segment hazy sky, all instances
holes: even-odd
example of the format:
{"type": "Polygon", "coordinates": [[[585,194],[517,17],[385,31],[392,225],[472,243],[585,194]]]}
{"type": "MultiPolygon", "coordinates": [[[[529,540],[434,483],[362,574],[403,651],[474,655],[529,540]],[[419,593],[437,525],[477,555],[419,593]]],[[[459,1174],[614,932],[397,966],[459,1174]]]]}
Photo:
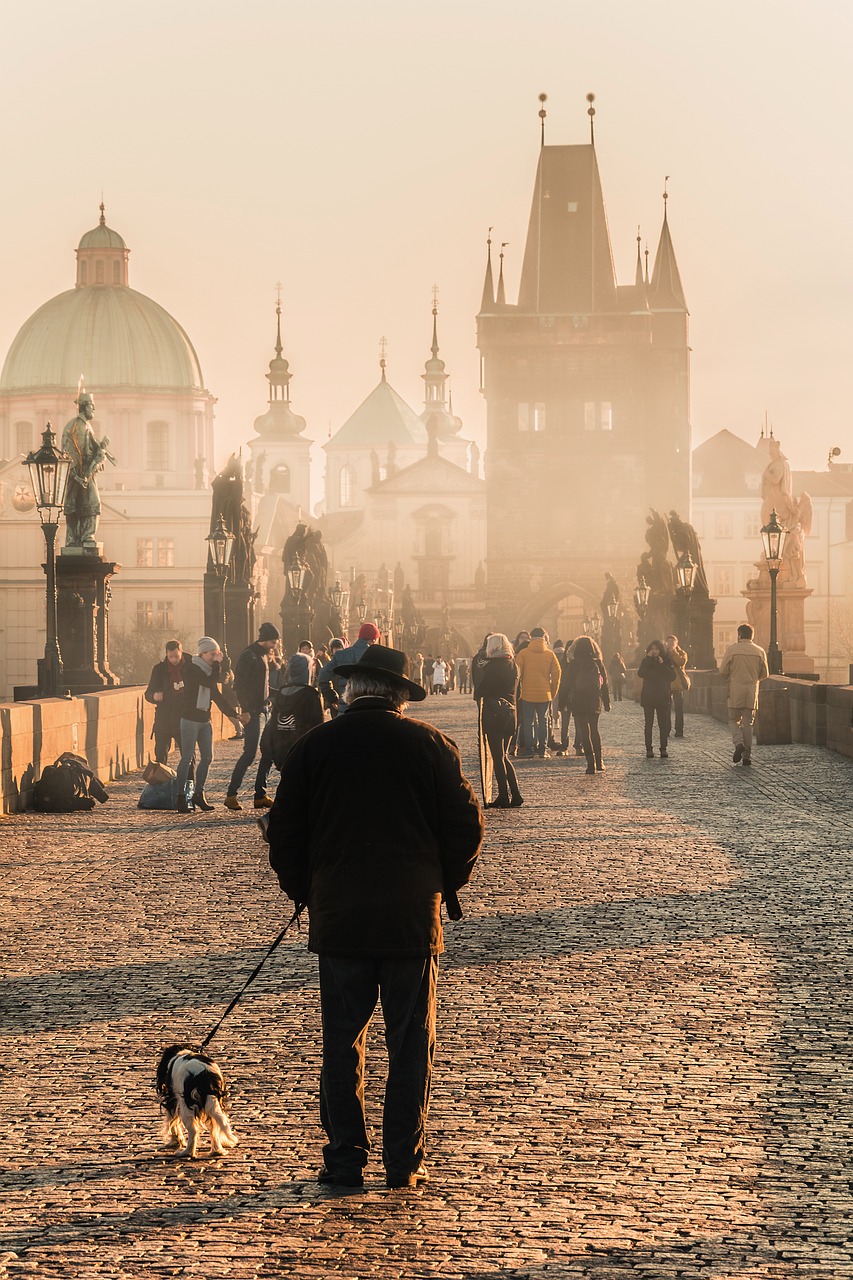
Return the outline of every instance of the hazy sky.
{"type": "Polygon", "coordinates": [[[165,306],[190,333],[217,406],[220,463],[266,406],[265,372],[274,337],[275,281],[284,285],[285,353],[291,362],[293,403],[320,447],[377,382],[379,336],[388,336],[389,381],[420,411],[433,283],[440,288],[440,343],[467,432],[484,441],[484,403],[479,395],[474,320],[481,292],[487,226],[506,242],[509,300],[514,301],[537,159],[539,91],[548,92],[548,142],[587,141],[586,92],[596,92],[596,142],[620,283],[632,282],[638,222],[653,252],[660,230],[663,175],[670,174],[670,222],[691,315],[694,441],[725,427],[754,438],[766,408],[795,466],[822,467],[833,444],[852,462],[851,170],[853,7],[845,0],[585,0],[429,0],[302,0],[146,0],[146,4],[50,0],[5,12],[2,89],[5,166],[0,347],[4,353],[20,325],[47,298],[73,285],[76,241],[97,219],[102,188],[109,221],[131,246],[130,283],[165,306]]]}

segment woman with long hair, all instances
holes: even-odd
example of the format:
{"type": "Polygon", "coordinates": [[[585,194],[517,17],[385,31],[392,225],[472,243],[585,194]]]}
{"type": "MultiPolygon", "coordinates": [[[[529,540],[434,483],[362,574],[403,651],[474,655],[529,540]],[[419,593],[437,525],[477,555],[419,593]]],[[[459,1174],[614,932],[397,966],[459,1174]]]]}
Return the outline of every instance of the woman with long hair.
{"type": "Polygon", "coordinates": [[[653,640],[648,645],[637,671],[637,677],[643,681],[640,701],[644,711],[646,758],[653,758],[654,754],[652,743],[654,721],[657,717],[660,746],[660,757],[665,759],[668,755],[667,747],[671,718],[671,701],[672,685],[676,672],[663,644],[657,640],[653,640]]]}
{"type": "Polygon", "coordinates": [[[569,696],[576,727],[587,763],[586,774],[591,775],[605,770],[602,760],[602,747],[599,729],[599,719],[603,706],[609,712],[611,707],[608,677],[599,646],[589,636],[581,636],[575,641],[566,671],[569,689],[569,696]]]}
{"type": "Polygon", "coordinates": [[[486,642],[485,657],[475,687],[475,697],[482,702],[482,716],[483,730],[491,758],[499,795],[488,807],[503,808],[519,807],[523,802],[514,768],[509,756],[509,747],[517,728],[516,707],[516,695],[518,683],[518,671],[512,646],[505,634],[497,633],[489,636],[486,642]]]}

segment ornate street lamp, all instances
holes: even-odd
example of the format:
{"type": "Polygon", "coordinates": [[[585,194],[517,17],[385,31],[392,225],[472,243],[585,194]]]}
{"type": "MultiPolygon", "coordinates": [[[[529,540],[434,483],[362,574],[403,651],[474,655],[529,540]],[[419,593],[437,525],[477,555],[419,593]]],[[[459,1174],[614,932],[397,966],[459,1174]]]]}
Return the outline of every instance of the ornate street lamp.
{"type": "Polygon", "coordinates": [[[781,564],[788,531],[779,524],[776,512],[774,508],[767,524],[760,530],[767,566],[771,581],[771,598],[770,641],[768,649],[768,668],[771,675],[781,675],[783,670],[783,660],[777,637],[777,579],[781,564]]]}
{"type": "Polygon", "coordinates": [[[71,460],[64,452],[56,449],[56,437],[48,420],[43,435],[41,449],[29,454],[25,460],[46,543],[46,640],[40,694],[46,697],[57,696],[62,682],[62,663],[57,634],[57,601],[55,541],[64,502],[71,460]]]}
{"type": "Polygon", "coordinates": [[[356,605],[356,612],[359,623],[363,623],[365,619],[367,611],[367,604],[364,598],[361,596],[356,605]]]}
{"type": "Polygon", "coordinates": [[[227,657],[225,598],[225,583],[236,538],[225,525],[221,512],[216,525],[207,538],[212,561],[219,588],[220,645],[224,656],[227,657]]]}
{"type": "Polygon", "coordinates": [[[690,555],[689,549],[685,549],[678,561],[676,567],[676,573],[679,589],[689,598],[692,593],[696,567],[690,555]]]}
{"type": "Polygon", "coordinates": [[[333,607],[339,614],[341,607],[344,593],[339,580],[336,580],[335,585],[330,589],[329,593],[333,607]]]}
{"type": "Polygon", "coordinates": [[[609,601],[605,607],[608,618],[614,620],[617,618],[619,605],[617,601],[609,601]]]}
{"type": "Polygon", "coordinates": [[[639,619],[644,619],[648,606],[650,590],[647,584],[643,582],[634,589],[633,596],[635,606],[639,619]]]}

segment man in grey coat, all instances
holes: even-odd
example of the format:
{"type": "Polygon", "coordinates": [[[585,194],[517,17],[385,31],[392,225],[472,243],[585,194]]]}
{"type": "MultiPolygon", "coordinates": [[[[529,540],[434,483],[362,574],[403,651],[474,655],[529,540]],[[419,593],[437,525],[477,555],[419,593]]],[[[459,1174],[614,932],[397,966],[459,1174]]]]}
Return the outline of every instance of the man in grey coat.
{"type": "Polygon", "coordinates": [[[728,720],[734,746],[733,761],[747,766],[751,765],[751,753],[753,740],[753,725],[758,706],[759,683],[769,675],[766,652],[753,641],[754,630],[748,623],[738,627],[738,640],[736,644],[729,646],[720,664],[720,672],[727,682],[728,720]]]}

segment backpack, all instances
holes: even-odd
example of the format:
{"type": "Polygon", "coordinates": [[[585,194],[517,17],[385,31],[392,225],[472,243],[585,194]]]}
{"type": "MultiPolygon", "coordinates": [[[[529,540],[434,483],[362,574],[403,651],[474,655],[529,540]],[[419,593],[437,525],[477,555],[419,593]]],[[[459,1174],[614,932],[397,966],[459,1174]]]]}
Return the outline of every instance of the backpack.
{"type": "Polygon", "coordinates": [[[64,813],[95,808],[96,801],[103,803],[108,799],[108,793],[89,768],[85,759],[70,752],[65,752],[51,765],[46,766],[34,788],[34,809],[39,812],[64,813]]]}
{"type": "Polygon", "coordinates": [[[602,676],[597,664],[589,661],[576,662],[574,673],[573,684],[574,697],[575,701],[592,702],[599,699],[603,682],[602,676]]]}

